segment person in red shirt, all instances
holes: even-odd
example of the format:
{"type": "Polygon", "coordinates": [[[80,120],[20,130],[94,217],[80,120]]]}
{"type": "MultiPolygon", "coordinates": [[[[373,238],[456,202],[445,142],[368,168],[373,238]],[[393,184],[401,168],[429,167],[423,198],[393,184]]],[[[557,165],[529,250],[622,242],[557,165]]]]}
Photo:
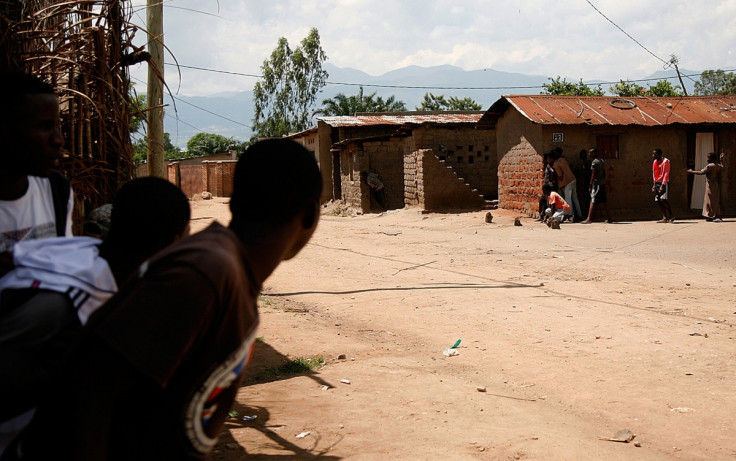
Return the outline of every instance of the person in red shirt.
{"type": "Polygon", "coordinates": [[[551,186],[548,184],[543,185],[543,192],[547,200],[548,207],[545,214],[546,214],[549,220],[557,221],[558,223],[568,218],[572,221],[572,210],[570,206],[557,192],[553,191],[551,186]]]}
{"type": "Polygon", "coordinates": [[[652,192],[655,194],[654,199],[663,216],[661,220],[657,221],[659,223],[666,223],[675,221],[668,199],[670,172],[670,160],[664,157],[660,148],[656,148],[652,151],[653,165],[653,183],[652,192]]]}

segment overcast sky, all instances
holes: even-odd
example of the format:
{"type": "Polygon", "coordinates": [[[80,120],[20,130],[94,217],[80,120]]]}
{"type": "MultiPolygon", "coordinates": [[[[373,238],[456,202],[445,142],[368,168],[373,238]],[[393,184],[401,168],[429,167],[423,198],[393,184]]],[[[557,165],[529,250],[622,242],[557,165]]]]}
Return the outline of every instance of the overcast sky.
{"type": "MultiPolygon", "coordinates": [[[[489,69],[579,80],[615,80],[644,78],[661,69],[673,54],[679,56],[679,68],[693,70],[716,69],[732,70],[736,62],[736,0],[588,0],[488,0],[418,0],[396,1],[370,0],[164,0],[164,20],[165,42],[181,65],[231,72],[258,75],[262,65],[283,35],[294,49],[311,28],[317,27],[328,62],[339,67],[355,68],[374,76],[410,65],[427,67],[448,64],[467,70],[489,69]]],[[[166,78],[172,90],[188,96],[206,95],[224,91],[243,91],[252,89],[255,78],[183,69],[180,83],[175,68],[166,66],[166,78]]],[[[145,0],[135,0],[133,22],[145,26],[145,0]]],[[[134,78],[146,80],[145,66],[141,65],[131,71],[134,78]]]]}

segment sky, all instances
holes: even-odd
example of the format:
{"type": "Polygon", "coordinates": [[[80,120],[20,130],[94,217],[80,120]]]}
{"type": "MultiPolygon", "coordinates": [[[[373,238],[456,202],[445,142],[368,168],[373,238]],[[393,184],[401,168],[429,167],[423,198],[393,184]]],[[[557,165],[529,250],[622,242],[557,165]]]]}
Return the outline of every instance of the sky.
{"type": "MultiPolygon", "coordinates": [[[[644,78],[663,68],[672,55],[677,56],[680,68],[698,70],[713,69],[736,70],[736,0],[667,0],[504,0],[414,0],[398,1],[370,0],[164,0],[164,41],[169,49],[165,61],[182,65],[257,76],[280,37],[285,37],[294,49],[313,27],[317,28],[329,63],[344,68],[354,68],[374,76],[411,65],[427,67],[449,64],[467,70],[486,69],[552,77],[560,76],[572,81],[591,80],[615,81],[644,78]]],[[[250,90],[258,78],[180,68],[181,80],[175,67],[166,66],[166,80],[174,94],[189,96],[204,96],[221,92],[250,90]]],[[[145,0],[134,0],[132,22],[145,27],[145,0]]],[[[137,83],[146,80],[146,65],[138,65],[130,71],[137,83]]],[[[146,34],[136,33],[137,43],[141,44],[146,34]]]]}

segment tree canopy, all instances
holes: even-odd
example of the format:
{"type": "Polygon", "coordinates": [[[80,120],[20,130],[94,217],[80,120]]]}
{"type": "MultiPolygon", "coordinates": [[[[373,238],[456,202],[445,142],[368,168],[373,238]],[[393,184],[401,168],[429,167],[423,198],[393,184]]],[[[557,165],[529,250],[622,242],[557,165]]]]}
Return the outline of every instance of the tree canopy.
{"type": "Polygon", "coordinates": [[[717,70],[707,70],[701,73],[701,77],[699,81],[695,83],[694,90],[696,95],[715,95],[736,94],[736,74],[719,69],[717,70]]]}
{"type": "Polygon", "coordinates": [[[243,151],[245,143],[232,138],[228,138],[222,135],[207,133],[198,133],[187,141],[187,158],[194,157],[199,157],[213,154],[226,152],[230,150],[243,151]]]}
{"type": "MultiPolygon", "coordinates": [[[[147,137],[144,136],[133,141],[133,146],[134,162],[139,163],[147,161],[147,137]]],[[[185,155],[171,142],[170,133],[164,132],[164,155],[165,159],[172,159],[181,158],[185,155]]]]}
{"type": "Polygon", "coordinates": [[[308,128],[311,122],[310,111],[320,90],[324,87],[328,74],[322,67],[327,58],[320,44],[318,29],[312,28],[307,36],[301,42],[300,46],[292,50],[284,37],[279,38],[277,46],[261,66],[262,78],[255,84],[253,92],[254,104],[254,113],[253,126],[254,138],[281,136],[294,132],[302,131],[308,128]]]}
{"type": "Polygon", "coordinates": [[[666,97],[675,97],[684,95],[679,85],[673,86],[669,81],[661,80],[654,85],[650,85],[646,88],[634,82],[621,80],[619,83],[614,86],[609,87],[609,91],[616,96],[627,97],[645,96],[666,97]]]}
{"type": "Polygon", "coordinates": [[[482,109],[482,105],[468,97],[461,99],[457,97],[450,97],[449,100],[445,99],[444,95],[435,95],[429,92],[424,95],[423,101],[420,106],[416,107],[416,110],[425,111],[464,111],[480,110],[482,109]]]}
{"type": "Polygon", "coordinates": [[[364,95],[363,87],[361,86],[357,95],[346,96],[345,94],[340,93],[330,99],[323,100],[321,108],[314,113],[319,114],[333,116],[347,116],[362,112],[387,112],[406,111],[405,103],[401,101],[396,101],[394,96],[390,96],[385,100],[380,96],[376,96],[376,91],[368,95],[364,95]]]}
{"type": "Polygon", "coordinates": [[[541,94],[554,95],[565,95],[588,96],[603,96],[604,92],[599,83],[596,88],[583,83],[582,79],[577,83],[568,81],[559,76],[555,79],[549,77],[550,83],[541,85],[544,87],[541,94]]]}

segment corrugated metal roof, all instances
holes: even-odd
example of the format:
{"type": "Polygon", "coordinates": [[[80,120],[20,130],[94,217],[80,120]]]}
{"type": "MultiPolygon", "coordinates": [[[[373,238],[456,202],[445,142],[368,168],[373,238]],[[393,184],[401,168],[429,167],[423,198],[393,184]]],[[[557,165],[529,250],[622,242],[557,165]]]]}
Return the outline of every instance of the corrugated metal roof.
{"type": "Polygon", "coordinates": [[[484,113],[483,111],[474,112],[446,112],[418,113],[391,113],[357,114],[354,116],[327,116],[317,117],[317,119],[333,127],[373,126],[382,125],[393,125],[400,126],[406,124],[424,124],[428,123],[439,124],[473,124],[478,122],[484,113]]]}
{"type": "Polygon", "coordinates": [[[483,122],[494,124],[497,119],[510,104],[516,108],[520,113],[534,123],[551,125],[568,124],[611,125],[635,125],[654,126],[678,123],[687,124],[718,123],[736,123],[736,96],[726,95],[718,96],[670,97],[634,97],[630,98],[541,95],[512,95],[504,96],[492,106],[483,118],[483,122]]]}

